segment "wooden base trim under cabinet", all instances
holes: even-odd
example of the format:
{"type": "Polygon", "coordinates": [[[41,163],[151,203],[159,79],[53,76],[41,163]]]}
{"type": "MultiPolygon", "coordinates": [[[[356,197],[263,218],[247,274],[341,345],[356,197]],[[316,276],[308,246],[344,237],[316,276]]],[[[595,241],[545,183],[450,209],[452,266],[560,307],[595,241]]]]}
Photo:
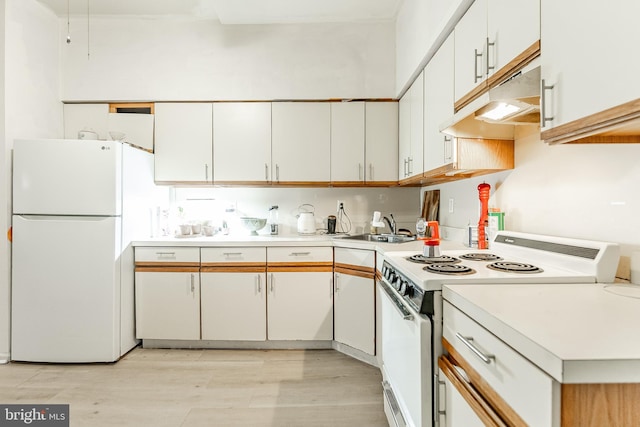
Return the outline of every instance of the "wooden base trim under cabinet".
{"type": "Polygon", "coordinates": [[[473,387],[478,390],[481,395],[490,403],[492,407],[498,414],[509,426],[520,427],[527,427],[526,423],[502,398],[482,377],[478,372],[474,370],[445,338],[442,338],[443,349],[449,354],[449,357],[455,365],[460,366],[467,374],[473,387]]]}
{"type": "Polygon", "coordinates": [[[412,186],[422,186],[421,182],[423,178],[423,174],[421,173],[420,175],[416,175],[399,181],[398,184],[399,186],[403,186],[407,187],[412,186]]]}
{"type": "Polygon", "coordinates": [[[444,356],[441,356],[438,361],[438,366],[468,404],[474,412],[483,422],[486,426],[493,427],[508,427],[505,423],[484,400],[480,394],[475,390],[471,384],[467,383],[455,369],[451,361],[444,356]]]}
{"type": "Polygon", "coordinates": [[[589,116],[563,124],[541,132],[541,139],[549,144],[570,143],[640,143],[640,98],[634,100],[589,116]]]}
{"type": "Polygon", "coordinates": [[[286,265],[275,265],[269,264],[267,268],[267,273],[286,272],[333,272],[333,267],[332,262],[326,265],[315,263],[298,263],[294,265],[282,263],[286,265]]]}
{"type": "Polygon", "coordinates": [[[454,112],[457,112],[463,108],[481,95],[489,90],[488,82],[485,80],[479,84],[471,91],[462,97],[454,103],[454,112]]]}
{"type": "Polygon", "coordinates": [[[561,426],[566,427],[600,427],[604,426],[629,427],[640,425],[640,384],[561,384],[561,426]]]}

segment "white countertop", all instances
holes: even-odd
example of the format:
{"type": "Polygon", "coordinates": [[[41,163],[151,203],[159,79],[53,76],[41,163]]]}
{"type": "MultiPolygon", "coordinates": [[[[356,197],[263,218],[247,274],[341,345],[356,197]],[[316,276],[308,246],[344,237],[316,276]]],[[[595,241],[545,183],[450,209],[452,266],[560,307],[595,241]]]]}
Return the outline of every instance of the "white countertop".
{"type": "Polygon", "coordinates": [[[578,284],[546,284],[524,285],[446,285],[443,290],[443,297],[493,333],[560,383],[640,383],[640,287],[632,285],[578,284]],[[620,291],[631,296],[620,296],[620,291]]]}
{"type": "Polygon", "coordinates": [[[166,246],[194,246],[198,247],[251,246],[330,246],[374,250],[382,253],[396,251],[410,251],[414,253],[422,252],[423,241],[413,241],[405,243],[385,243],[345,239],[342,237],[319,234],[307,236],[293,235],[280,235],[276,236],[260,235],[256,236],[244,235],[218,235],[213,236],[181,237],[166,236],[131,242],[133,246],[145,246],[149,247],[166,246]]]}

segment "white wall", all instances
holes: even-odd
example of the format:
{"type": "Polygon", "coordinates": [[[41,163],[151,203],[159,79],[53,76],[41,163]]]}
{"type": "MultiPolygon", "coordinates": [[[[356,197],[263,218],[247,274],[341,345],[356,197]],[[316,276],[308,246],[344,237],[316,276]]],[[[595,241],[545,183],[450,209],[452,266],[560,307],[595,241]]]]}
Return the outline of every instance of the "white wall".
{"type": "Polygon", "coordinates": [[[66,101],[91,100],[251,100],[354,98],[390,98],[394,96],[395,38],[393,23],[289,25],[222,25],[214,20],[199,20],[183,18],[95,17],[90,20],[89,45],[87,49],[87,21],[81,17],[71,20],[71,44],[66,45],[66,18],[60,30],[62,69],[62,99],[66,101]]]}
{"type": "Polygon", "coordinates": [[[0,20],[5,27],[0,42],[4,55],[0,55],[4,62],[0,75],[3,87],[4,96],[0,96],[0,139],[2,146],[0,157],[0,201],[2,205],[0,212],[0,299],[0,360],[8,358],[10,342],[10,245],[4,237],[11,223],[11,151],[14,138],[25,137],[46,137],[53,138],[62,136],[62,106],[59,95],[58,28],[58,19],[48,10],[34,0],[5,0],[0,3],[1,13],[0,20]]]}
{"type": "Polygon", "coordinates": [[[434,54],[439,46],[446,38],[452,29],[454,24],[474,0],[457,0],[451,1],[429,0],[404,0],[398,14],[396,24],[396,79],[395,84],[396,96],[400,95],[411,83],[434,54]]]}
{"type": "MultiPolygon", "coordinates": [[[[336,215],[337,200],[343,201],[345,211],[351,221],[351,234],[369,232],[370,222],[374,211],[380,211],[384,217],[392,213],[400,228],[408,228],[415,233],[415,222],[421,211],[420,188],[246,188],[185,188],[176,190],[172,206],[174,214],[177,206],[183,207],[186,213],[185,220],[212,220],[214,224],[219,224],[227,207],[234,206],[241,215],[267,218],[269,206],[279,205],[280,235],[296,235],[298,206],[307,203],[313,205],[318,228],[325,227],[327,215],[336,215]],[[210,201],[202,199],[215,199],[210,201]]],[[[268,230],[264,228],[258,234],[266,234],[268,230]]]]}
{"type": "Polygon", "coordinates": [[[465,227],[469,223],[477,225],[479,215],[478,184],[485,181],[491,185],[490,205],[505,212],[505,226],[507,230],[616,242],[621,244],[622,254],[629,257],[631,250],[640,250],[640,227],[637,223],[640,213],[639,187],[640,183],[640,144],[571,144],[550,146],[540,141],[537,129],[523,129],[518,132],[515,148],[515,170],[424,188],[429,189],[441,188],[441,221],[443,225],[453,227],[465,227]],[[448,214],[448,198],[454,198],[454,214],[448,214]]]}

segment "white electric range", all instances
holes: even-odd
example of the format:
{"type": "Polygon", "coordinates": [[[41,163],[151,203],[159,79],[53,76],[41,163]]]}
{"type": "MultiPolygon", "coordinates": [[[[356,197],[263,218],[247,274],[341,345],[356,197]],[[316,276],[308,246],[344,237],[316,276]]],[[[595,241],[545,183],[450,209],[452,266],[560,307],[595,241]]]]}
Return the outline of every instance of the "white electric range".
{"type": "Polygon", "coordinates": [[[437,359],[442,353],[442,286],[446,284],[529,284],[613,282],[619,259],[619,248],[617,244],[514,232],[501,231],[497,234],[487,250],[476,249],[445,251],[438,258],[427,258],[416,252],[386,252],[382,266],[382,278],[377,282],[381,292],[382,326],[382,364],[385,411],[391,426],[438,426],[437,408],[438,379],[436,365],[437,359]]]}

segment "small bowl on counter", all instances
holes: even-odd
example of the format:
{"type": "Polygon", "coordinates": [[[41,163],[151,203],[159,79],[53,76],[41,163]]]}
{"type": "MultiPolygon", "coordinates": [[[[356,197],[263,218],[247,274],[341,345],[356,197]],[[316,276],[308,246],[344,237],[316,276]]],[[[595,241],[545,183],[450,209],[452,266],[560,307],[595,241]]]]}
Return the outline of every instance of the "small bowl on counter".
{"type": "Polygon", "coordinates": [[[242,227],[247,230],[250,231],[250,235],[254,236],[258,235],[257,231],[265,227],[267,221],[266,218],[248,217],[241,217],[240,220],[242,227]]]}

